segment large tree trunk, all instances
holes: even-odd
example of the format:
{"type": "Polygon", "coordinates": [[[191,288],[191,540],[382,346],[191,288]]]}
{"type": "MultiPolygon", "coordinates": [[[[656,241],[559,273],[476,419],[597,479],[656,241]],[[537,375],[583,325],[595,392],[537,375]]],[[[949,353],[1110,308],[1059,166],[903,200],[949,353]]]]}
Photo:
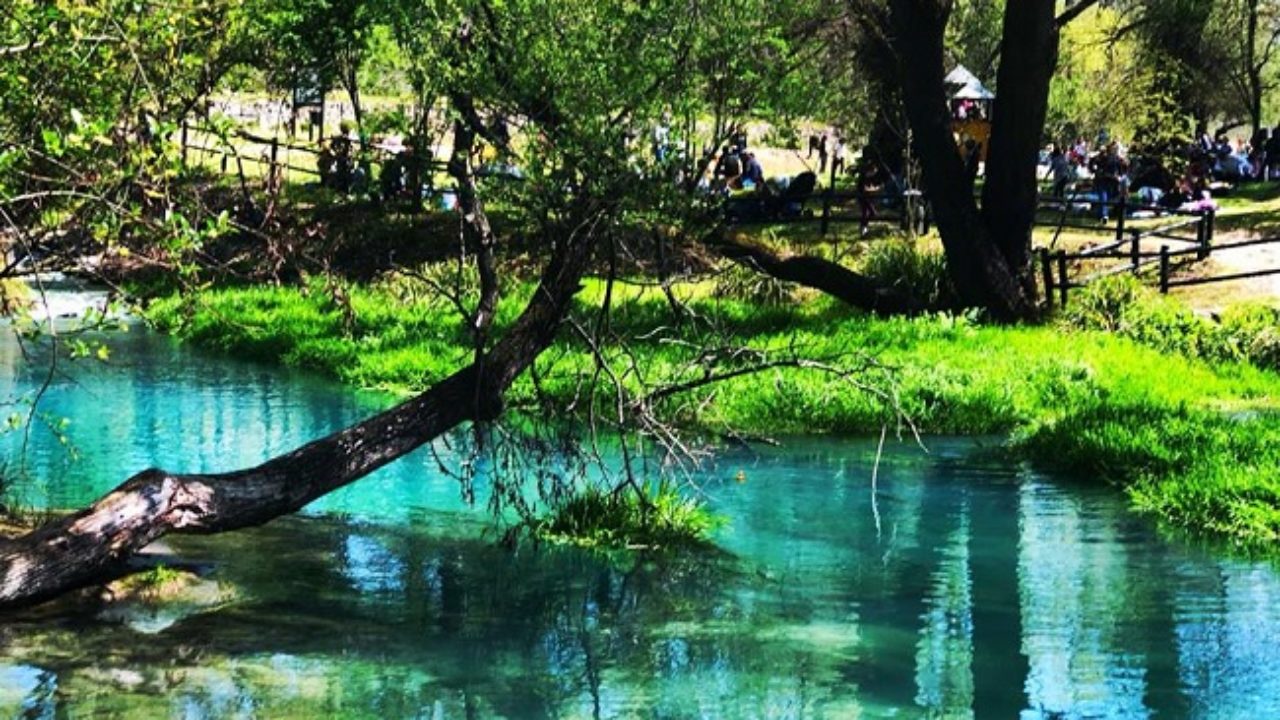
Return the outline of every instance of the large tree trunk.
{"type": "Polygon", "coordinates": [[[1263,80],[1262,75],[1265,61],[1259,62],[1257,58],[1257,40],[1259,20],[1258,0],[1250,0],[1246,5],[1246,29],[1244,41],[1245,67],[1247,78],[1247,108],[1250,118],[1252,137],[1257,137],[1262,128],[1263,80]]]}
{"type": "Polygon", "coordinates": [[[249,469],[213,475],[181,475],[153,468],[137,474],[85,510],[0,545],[0,609],[27,606],[94,583],[118,571],[133,554],[167,533],[215,533],[262,524],[290,512],[399,458],[465,421],[490,421],[502,411],[504,392],[551,342],[578,289],[592,251],[591,237],[585,234],[560,241],[537,290],[515,325],[479,362],[458,371],[415,398],[367,420],[249,469]]]}
{"type": "Polygon", "coordinates": [[[1030,281],[1030,228],[1034,218],[1036,150],[1047,106],[1048,80],[1056,63],[1057,28],[1053,21],[1054,0],[1023,0],[1008,5],[1002,50],[999,95],[988,166],[988,181],[997,183],[986,191],[992,202],[985,213],[978,210],[974,191],[953,137],[944,81],[943,40],[951,3],[936,0],[892,0],[890,6],[895,47],[901,64],[904,103],[955,288],[966,305],[984,307],[998,319],[1012,321],[1036,317],[1034,285],[1030,281]],[[1036,21],[1035,28],[1022,28],[1018,23],[1036,21]],[[1049,24],[1047,31],[1041,20],[1047,11],[1049,24]],[[1030,68],[1008,67],[1034,63],[1030,68]]]}
{"type": "Polygon", "coordinates": [[[1008,4],[1005,13],[1003,38],[991,137],[982,202],[985,223],[997,246],[1028,297],[1036,296],[1031,255],[1032,233],[1038,201],[1037,158],[1044,132],[1052,76],[1057,66],[1059,35],[1053,0],[1025,0],[1008,4]]]}

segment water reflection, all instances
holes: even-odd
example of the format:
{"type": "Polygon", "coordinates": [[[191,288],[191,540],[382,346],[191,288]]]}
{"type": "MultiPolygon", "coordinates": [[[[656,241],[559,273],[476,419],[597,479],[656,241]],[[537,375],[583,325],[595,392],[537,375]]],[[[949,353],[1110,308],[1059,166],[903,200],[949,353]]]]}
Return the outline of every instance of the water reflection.
{"type": "MultiPolygon", "coordinates": [[[[483,537],[483,516],[461,506],[457,486],[423,457],[399,463],[309,509],[311,515],[224,537],[174,539],[184,558],[208,564],[234,600],[165,616],[164,625],[90,613],[51,619],[13,619],[0,626],[0,716],[567,718],[825,718],[880,717],[961,718],[1266,717],[1280,704],[1280,577],[1271,566],[1234,560],[1161,539],[1111,491],[1051,481],[976,453],[971,443],[931,440],[929,455],[910,445],[891,447],[882,464],[873,513],[869,476],[875,445],[859,441],[792,440],[783,451],[726,453],[699,480],[714,504],[733,519],[719,540],[725,552],[618,564],[560,548],[501,550],[483,537]]],[[[352,419],[380,403],[303,377],[191,354],[143,335],[110,368],[89,370],[91,403],[60,385],[49,400],[73,414],[85,460],[72,463],[47,442],[34,446],[30,496],[55,505],[77,501],[150,464],[209,470],[252,462],[352,419]]]]}

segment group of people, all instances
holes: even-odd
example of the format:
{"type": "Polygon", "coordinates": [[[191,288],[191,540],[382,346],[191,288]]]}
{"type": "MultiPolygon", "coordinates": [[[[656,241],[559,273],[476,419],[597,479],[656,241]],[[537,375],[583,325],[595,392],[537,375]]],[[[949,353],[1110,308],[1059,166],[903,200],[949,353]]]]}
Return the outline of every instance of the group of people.
{"type": "Polygon", "coordinates": [[[420,202],[425,192],[429,191],[431,174],[428,166],[430,159],[430,151],[419,152],[411,139],[402,145],[384,145],[382,149],[389,154],[383,163],[380,178],[380,197],[385,202],[397,198],[407,198],[413,202],[420,202]]]}
{"type": "Polygon", "coordinates": [[[716,160],[713,173],[713,191],[726,192],[733,190],[756,190],[760,192],[768,192],[763,167],[753,151],[747,149],[745,133],[734,138],[734,144],[723,147],[716,160]]]}
{"type": "Polygon", "coordinates": [[[838,135],[833,136],[826,132],[810,135],[808,139],[808,150],[807,159],[812,159],[816,153],[818,160],[818,175],[825,174],[830,160],[832,174],[837,174],[845,170],[845,162],[846,148],[843,138],[838,135]]]}
{"type": "MultiPolygon", "coordinates": [[[[407,198],[420,201],[430,184],[429,153],[420,153],[411,141],[403,144],[384,142],[372,146],[384,154],[378,181],[378,197],[384,202],[399,198],[407,198]]],[[[368,153],[357,153],[355,149],[360,140],[344,133],[331,138],[316,158],[321,185],[343,193],[362,193],[369,189],[372,176],[372,162],[368,153]]]]}
{"type": "Polygon", "coordinates": [[[1140,205],[1156,205],[1169,209],[1202,209],[1212,205],[1210,183],[1214,175],[1204,162],[1191,159],[1181,175],[1173,174],[1158,160],[1140,153],[1133,159],[1119,142],[1102,135],[1099,139],[1097,152],[1091,152],[1089,143],[1080,137],[1068,145],[1050,145],[1047,174],[1052,180],[1052,196],[1061,200],[1086,199],[1091,202],[1101,223],[1108,222],[1116,203],[1137,193],[1140,205]],[[1091,178],[1084,188],[1078,186],[1085,169],[1091,178]]]}

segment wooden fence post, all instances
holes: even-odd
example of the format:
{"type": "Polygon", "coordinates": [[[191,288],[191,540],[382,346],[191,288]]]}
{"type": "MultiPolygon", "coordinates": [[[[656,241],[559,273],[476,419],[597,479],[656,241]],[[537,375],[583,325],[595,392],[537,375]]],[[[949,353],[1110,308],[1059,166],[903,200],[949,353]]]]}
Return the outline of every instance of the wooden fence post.
{"type": "Polygon", "coordinates": [[[1067,307],[1068,298],[1069,282],[1067,274],[1067,258],[1065,250],[1060,250],[1057,257],[1058,281],[1058,285],[1060,296],[1060,303],[1063,308],[1067,307]]]}
{"type": "Polygon", "coordinates": [[[1046,309],[1052,311],[1054,307],[1054,292],[1053,269],[1052,261],[1048,248],[1040,248],[1039,253],[1040,257],[1046,309]]]}
{"type": "Polygon", "coordinates": [[[1197,234],[1196,243],[1198,249],[1197,258],[1204,259],[1204,249],[1207,245],[1207,214],[1201,210],[1196,227],[1197,234]]]}
{"type": "Polygon", "coordinates": [[[1160,251],[1160,290],[1161,294],[1167,294],[1169,289],[1170,260],[1169,259],[1169,249],[1167,245],[1162,245],[1160,251]]]}
{"type": "Polygon", "coordinates": [[[283,174],[277,176],[278,168],[278,164],[279,141],[278,137],[273,137],[270,152],[270,161],[268,186],[274,188],[276,185],[278,178],[282,180],[283,174]]]}
{"type": "Polygon", "coordinates": [[[1205,244],[1206,252],[1206,257],[1211,254],[1212,245],[1215,233],[1216,217],[1216,210],[1211,209],[1208,211],[1207,224],[1207,232],[1205,244]]]}
{"type": "Polygon", "coordinates": [[[836,174],[834,159],[830,164],[829,182],[824,194],[822,218],[821,221],[821,235],[825,237],[828,234],[830,222],[831,208],[833,197],[836,174]]]}
{"type": "Polygon", "coordinates": [[[1115,238],[1117,242],[1123,240],[1125,229],[1127,210],[1127,193],[1123,192],[1123,187],[1116,206],[1117,213],[1116,234],[1115,238]]]}
{"type": "Polygon", "coordinates": [[[180,137],[181,141],[181,164],[184,169],[188,166],[188,147],[189,143],[188,138],[189,132],[187,119],[183,118],[181,126],[181,133],[180,137]]]}
{"type": "Polygon", "coordinates": [[[1140,233],[1134,230],[1131,234],[1131,239],[1130,256],[1132,273],[1136,275],[1138,273],[1140,264],[1140,233]]]}

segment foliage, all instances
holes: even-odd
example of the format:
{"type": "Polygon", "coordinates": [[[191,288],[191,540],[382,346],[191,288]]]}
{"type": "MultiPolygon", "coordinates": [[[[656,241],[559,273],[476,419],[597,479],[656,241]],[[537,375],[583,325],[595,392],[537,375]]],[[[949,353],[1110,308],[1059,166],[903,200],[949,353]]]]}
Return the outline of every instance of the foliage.
{"type": "Polygon", "coordinates": [[[1280,310],[1270,306],[1247,305],[1228,308],[1217,320],[1200,316],[1179,302],[1156,294],[1131,277],[1121,276],[1095,282],[1072,299],[1062,316],[1064,323],[1077,328],[1102,330],[1127,337],[1160,350],[1212,361],[1247,361],[1261,367],[1280,371],[1280,310]]]}
{"type": "Polygon", "coordinates": [[[713,293],[715,297],[746,302],[765,307],[784,305],[794,302],[797,287],[793,284],[781,281],[760,272],[734,264],[722,270],[716,277],[713,293]]]}
{"type": "Polygon", "coordinates": [[[986,81],[993,89],[1003,23],[1005,0],[960,0],[954,5],[948,24],[945,40],[947,54],[952,64],[964,65],[980,79],[986,81]]]}
{"type": "Polygon", "coordinates": [[[364,119],[364,128],[367,134],[372,137],[391,134],[408,135],[412,130],[410,119],[401,107],[382,110],[372,110],[367,113],[364,119]]]}
{"type": "Polygon", "coordinates": [[[889,238],[871,244],[861,261],[861,272],[912,297],[917,298],[932,307],[948,307],[956,305],[956,297],[948,274],[945,256],[940,252],[928,250],[913,240],[901,238],[889,238]]]}
{"type": "Polygon", "coordinates": [[[145,571],[129,575],[123,582],[124,586],[131,590],[138,591],[156,590],[179,580],[183,580],[188,576],[183,572],[160,564],[145,571]]]}
{"type": "Polygon", "coordinates": [[[0,75],[0,195],[7,198],[4,209],[5,232],[19,227],[16,254],[29,254],[33,242],[49,243],[40,256],[114,251],[144,238],[163,253],[189,249],[212,214],[184,194],[176,181],[182,174],[173,139],[180,119],[193,109],[240,55],[237,27],[241,0],[178,0],[161,4],[115,0],[97,3],[19,1],[12,4],[0,20],[0,46],[4,52],[4,67],[0,75]]]}
{"type": "Polygon", "coordinates": [[[1116,35],[1120,28],[1129,22],[1129,17],[1114,9],[1103,6],[1078,18],[1064,28],[1058,70],[1051,83],[1049,114],[1046,124],[1046,136],[1058,143],[1070,143],[1079,135],[1091,141],[1104,129],[1112,137],[1126,139],[1150,149],[1161,150],[1174,141],[1186,141],[1191,137],[1192,123],[1187,107],[1178,103],[1170,91],[1169,69],[1166,63],[1154,62],[1140,51],[1139,40],[1127,34],[1116,35]]]}
{"type": "Polygon", "coordinates": [[[711,512],[700,500],[684,496],[672,483],[658,482],[641,486],[638,490],[627,484],[616,490],[609,490],[590,484],[553,506],[544,516],[522,522],[513,531],[542,541],[605,550],[666,550],[709,545],[714,532],[725,524],[724,518],[711,512]]]}
{"type": "Polygon", "coordinates": [[[374,33],[375,8],[368,0],[248,0],[244,13],[254,45],[267,59],[266,67],[270,68],[269,80],[275,87],[288,90],[300,85],[316,85],[324,89],[340,86],[347,90],[359,113],[359,79],[374,33]]]}
{"type": "Polygon", "coordinates": [[[7,317],[12,315],[29,304],[31,293],[25,283],[13,278],[0,278],[0,317],[7,317]]]}
{"type": "Polygon", "coordinates": [[[767,147],[797,150],[801,150],[801,138],[799,129],[793,124],[775,124],[768,127],[761,138],[761,144],[767,147]]]}
{"type": "Polygon", "coordinates": [[[1152,402],[1131,403],[1100,399],[1029,431],[1020,443],[1025,452],[1042,464],[1088,477],[1099,477],[1126,486],[1138,508],[1151,512],[1177,527],[1227,538],[1244,545],[1261,549],[1280,539],[1280,417],[1271,414],[1231,416],[1181,405],[1152,402]]]}
{"type": "Polygon", "coordinates": [[[1158,69],[1177,106],[1203,124],[1217,119],[1228,128],[1250,122],[1254,130],[1261,128],[1266,102],[1280,81],[1274,61],[1280,42],[1280,5],[1272,0],[1153,0],[1131,6],[1126,24],[1140,42],[1142,63],[1158,69]]]}

